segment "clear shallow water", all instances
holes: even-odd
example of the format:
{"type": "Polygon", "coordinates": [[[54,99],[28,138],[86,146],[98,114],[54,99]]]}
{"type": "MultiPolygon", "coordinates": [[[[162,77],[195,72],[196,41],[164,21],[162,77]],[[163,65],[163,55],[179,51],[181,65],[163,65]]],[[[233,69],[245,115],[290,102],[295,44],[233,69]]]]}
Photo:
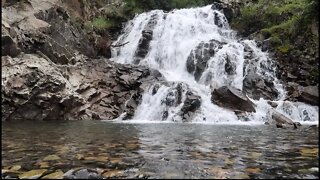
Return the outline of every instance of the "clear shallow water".
{"type": "Polygon", "coordinates": [[[319,159],[318,150],[318,128],[311,128],[307,125],[303,126],[298,129],[278,129],[272,126],[260,125],[218,125],[165,123],[133,124],[92,121],[79,121],[77,122],[2,122],[2,170],[14,165],[22,165],[21,172],[33,169],[40,169],[41,164],[48,163],[45,169],[54,170],[60,169],[64,172],[76,167],[98,168],[109,171],[121,171],[117,177],[122,178],[131,177],[126,173],[133,169],[135,173],[142,174],[144,178],[318,178],[319,159]],[[60,159],[54,160],[44,160],[49,155],[57,155],[60,159]]]}

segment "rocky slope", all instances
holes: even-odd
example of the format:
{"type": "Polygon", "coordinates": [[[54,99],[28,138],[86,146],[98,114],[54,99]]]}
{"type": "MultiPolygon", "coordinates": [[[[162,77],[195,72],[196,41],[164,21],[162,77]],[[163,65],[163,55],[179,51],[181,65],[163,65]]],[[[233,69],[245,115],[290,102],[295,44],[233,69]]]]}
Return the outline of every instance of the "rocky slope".
{"type": "MultiPolygon", "coordinates": [[[[73,22],[74,14],[70,13],[66,5],[59,1],[47,1],[32,0],[23,2],[17,1],[4,1],[2,9],[2,114],[2,120],[22,120],[85,119],[114,119],[123,113],[128,117],[132,116],[137,105],[141,99],[141,94],[150,82],[162,81],[162,76],[159,72],[143,67],[128,65],[116,64],[107,59],[101,57],[101,49],[97,45],[102,44],[106,51],[110,51],[111,40],[94,34],[88,34],[79,26],[73,22]]],[[[73,1],[75,6],[79,1],[73,1]]],[[[68,2],[71,7],[72,2],[68,2]]]]}

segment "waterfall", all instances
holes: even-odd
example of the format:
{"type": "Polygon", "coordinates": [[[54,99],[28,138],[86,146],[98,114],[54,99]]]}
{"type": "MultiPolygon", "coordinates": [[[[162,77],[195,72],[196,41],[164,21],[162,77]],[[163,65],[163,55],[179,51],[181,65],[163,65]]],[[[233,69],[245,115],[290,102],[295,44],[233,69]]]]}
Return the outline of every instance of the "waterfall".
{"type": "Polygon", "coordinates": [[[208,5],[204,7],[174,10],[166,13],[160,10],[155,10],[137,15],[134,19],[128,22],[123,33],[114,44],[125,44],[112,50],[112,60],[121,63],[143,65],[161,71],[168,83],[152,84],[142,97],[142,101],[136,111],[132,121],[147,122],[179,122],[183,121],[203,123],[261,123],[270,118],[269,110],[272,108],[266,97],[250,99],[256,106],[256,112],[247,113],[244,120],[240,118],[231,110],[222,108],[211,102],[211,89],[223,86],[230,86],[247,92],[253,75],[256,79],[262,79],[271,86],[270,90],[276,94],[272,101],[277,103],[277,110],[296,121],[302,122],[317,121],[318,117],[318,107],[304,104],[285,101],[286,95],[285,89],[276,76],[276,66],[266,52],[262,52],[252,40],[242,40],[236,36],[236,32],[231,29],[224,14],[208,5]],[[192,109],[198,105],[201,107],[187,113],[182,113],[187,109],[192,109]],[[187,101],[195,104],[190,107],[186,104],[187,101]],[[196,98],[202,100],[197,102],[196,98]]]}

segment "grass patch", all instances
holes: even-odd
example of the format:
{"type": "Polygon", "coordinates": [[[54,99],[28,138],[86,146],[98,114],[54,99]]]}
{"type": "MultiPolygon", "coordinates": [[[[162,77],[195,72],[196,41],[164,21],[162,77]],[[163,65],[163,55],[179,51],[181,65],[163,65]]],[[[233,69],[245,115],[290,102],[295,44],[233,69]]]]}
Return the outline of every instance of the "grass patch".
{"type": "Polygon", "coordinates": [[[92,19],[94,20],[86,22],[84,25],[85,29],[88,30],[92,30],[94,28],[98,30],[105,30],[113,26],[114,23],[110,20],[102,17],[98,17],[94,18],[92,19]]]}

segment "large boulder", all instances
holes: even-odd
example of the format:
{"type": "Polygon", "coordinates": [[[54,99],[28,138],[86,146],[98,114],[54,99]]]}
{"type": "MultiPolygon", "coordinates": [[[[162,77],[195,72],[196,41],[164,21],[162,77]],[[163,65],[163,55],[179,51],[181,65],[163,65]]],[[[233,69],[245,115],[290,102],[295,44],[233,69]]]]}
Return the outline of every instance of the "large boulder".
{"type": "Polygon", "coordinates": [[[254,103],[249,100],[244,93],[239,90],[232,87],[224,86],[221,87],[212,91],[212,96],[211,101],[216,104],[222,107],[228,108],[234,111],[238,111],[255,112],[255,107],[254,103]]]}
{"type": "Polygon", "coordinates": [[[222,46],[226,43],[222,43],[218,41],[211,39],[213,40],[209,40],[209,42],[200,42],[199,45],[195,46],[197,47],[191,51],[187,59],[186,66],[187,71],[192,74],[193,74],[196,80],[198,81],[200,78],[202,74],[207,67],[207,64],[210,58],[212,58],[218,50],[222,48],[222,46]]]}
{"type": "Polygon", "coordinates": [[[271,111],[271,115],[272,119],[275,123],[278,128],[282,128],[287,125],[294,126],[292,127],[297,128],[298,124],[298,123],[293,122],[291,119],[280,113],[275,110],[272,109],[271,111]]]}
{"type": "Polygon", "coordinates": [[[319,91],[318,86],[302,86],[296,83],[290,82],[287,87],[288,93],[288,100],[294,101],[298,101],[306,103],[311,105],[318,106],[319,104],[319,91]]]}
{"type": "Polygon", "coordinates": [[[173,82],[167,82],[163,81],[162,83],[154,84],[151,88],[152,95],[155,95],[162,86],[166,87],[167,90],[164,93],[163,91],[160,93],[161,97],[157,96],[157,98],[161,98],[161,104],[158,108],[162,110],[161,115],[163,120],[189,122],[193,119],[201,105],[201,97],[191,90],[187,84],[180,82],[179,83],[173,82]],[[168,119],[170,114],[172,119],[168,119]]]}
{"type": "Polygon", "coordinates": [[[195,115],[194,112],[198,110],[200,108],[201,104],[202,101],[200,96],[195,94],[191,91],[187,91],[186,96],[186,98],[183,105],[181,109],[180,115],[181,115],[183,121],[191,121],[194,115],[195,115]]]}

